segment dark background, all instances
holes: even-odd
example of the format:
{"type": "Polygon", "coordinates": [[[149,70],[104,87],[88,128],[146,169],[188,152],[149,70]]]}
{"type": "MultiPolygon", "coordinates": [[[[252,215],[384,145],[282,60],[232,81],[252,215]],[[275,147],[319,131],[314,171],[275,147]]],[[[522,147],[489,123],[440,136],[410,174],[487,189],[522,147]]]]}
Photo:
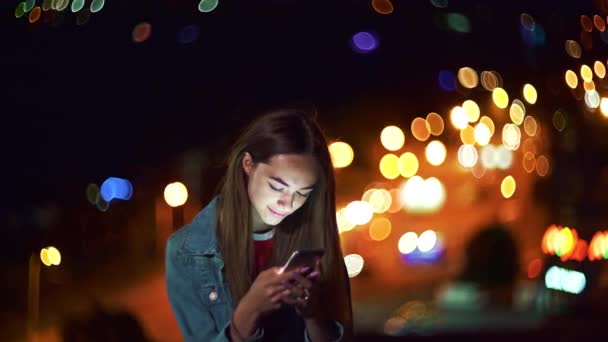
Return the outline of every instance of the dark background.
{"type": "MultiPolygon", "coordinates": [[[[589,232],[604,228],[608,189],[606,121],[599,113],[586,113],[583,101],[577,101],[563,82],[564,71],[605,59],[607,47],[595,30],[592,45],[578,61],[566,55],[564,40],[581,38],[580,15],[606,15],[605,1],[450,1],[447,8],[436,8],[428,1],[393,1],[394,13],[381,16],[364,0],[340,1],[295,0],[221,1],[212,13],[199,13],[196,0],[134,1],[110,1],[83,26],[76,25],[76,15],[66,11],[60,24],[14,18],[17,1],[3,1],[0,7],[0,66],[0,104],[3,183],[3,263],[7,272],[5,298],[24,291],[28,254],[49,244],[62,246],[64,255],[78,257],[82,263],[72,269],[85,275],[92,260],[108,263],[122,255],[126,220],[153,224],[153,218],[143,212],[154,207],[151,199],[169,182],[179,177],[178,159],[186,151],[200,151],[205,157],[207,169],[201,171],[205,188],[196,193],[204,201],[221,175],[221,161],[228,143],[260,111],[285,105],[304,105],[316,109],[329,137],[348,139],[355,149],[363,148],[377,130],[390,123],[408,124],[414,118],[437,110],[445,119],[450,108],[467,98],[467,91],[445,92],[437,82],[438,71],[469,66],[477,70],[497,70],[503,77],[505,89],[518,89],[527,82],[534,84],[539,94],[536,117],[552,129],[551,117],[558,108],[568,114],[567,132],[552,131],[552,177],[539,183],[536,196],[548,203],[557,221],[588,227],[589,232]],[[86,184],[100,183],[110,175],[130,179],[136,188],[133,203],[121,203],[111,208],[112,216],[98,211],[85,200],[86,184]],[[528,12],[545,31],[545,40],[537,45],[528,44],[521,34],[520,13],[528,12]],[[356,54],[348,44],[353,34],[360,31],[374,31],[380,42],[378,49],[368,54],[356,54]],[[444,14],[454,12],[466,15],[471,23],[470,33],[458,33],[440,24],[444,14]],[[151,37],[141,44],[132,42],[132,29],[143,20],[152,24],[151,37]],[[180,44],[177,33],[184,27],[197,24],[201,34],[191,44],[180,44]],[[85,252],[102,249],[114,252],[97,257],[85,252]]],[[[6,306],[21,311],[24,302],[14,298],[6,306]]]]}

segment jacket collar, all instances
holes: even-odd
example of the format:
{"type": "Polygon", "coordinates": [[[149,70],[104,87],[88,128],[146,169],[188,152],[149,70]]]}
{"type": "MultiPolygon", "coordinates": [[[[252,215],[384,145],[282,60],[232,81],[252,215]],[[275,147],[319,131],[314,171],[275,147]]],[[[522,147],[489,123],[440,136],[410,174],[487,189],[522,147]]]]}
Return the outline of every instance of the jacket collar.
{"type": "Polygon", "coordinates": [[[219,254],[219,251],[216,234],[217,216],[217,208],[219,200],[219,196],[215,196],[212,200],[202,211],[197,214],[189,226],[189,232],[184,242],[184,248],[187,253],[197,255],[212,255],[219,254]]]}

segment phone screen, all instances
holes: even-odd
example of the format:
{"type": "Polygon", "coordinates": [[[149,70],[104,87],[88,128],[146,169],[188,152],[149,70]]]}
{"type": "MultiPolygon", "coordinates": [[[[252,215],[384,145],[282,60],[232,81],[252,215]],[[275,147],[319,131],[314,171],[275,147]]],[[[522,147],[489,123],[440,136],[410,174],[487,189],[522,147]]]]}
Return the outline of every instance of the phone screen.
{"type": "Polygon", "coordinates": [[[311,270],[315,267],[316,263],[324,254],[324,249],[307,249],[305,250],[298,250],[294,251],[288,260],[280,270],[280,273],[295,268],[309,266],[311,270]]]}

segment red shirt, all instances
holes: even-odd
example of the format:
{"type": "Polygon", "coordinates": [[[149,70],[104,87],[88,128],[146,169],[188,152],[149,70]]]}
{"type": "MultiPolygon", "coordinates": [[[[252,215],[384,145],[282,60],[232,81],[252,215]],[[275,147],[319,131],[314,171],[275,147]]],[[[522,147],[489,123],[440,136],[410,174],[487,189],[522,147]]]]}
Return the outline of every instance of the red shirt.
{"type": "Polygon", "coordinates": [[[254,253],[254,270],[253,279],[255,279],[260,272],[264,270],[267,265],[267,261],[268,261],[272,254],[273,246],[273,230],[265,233],[254,233],[254,239],[253,243],[254,253]]]}

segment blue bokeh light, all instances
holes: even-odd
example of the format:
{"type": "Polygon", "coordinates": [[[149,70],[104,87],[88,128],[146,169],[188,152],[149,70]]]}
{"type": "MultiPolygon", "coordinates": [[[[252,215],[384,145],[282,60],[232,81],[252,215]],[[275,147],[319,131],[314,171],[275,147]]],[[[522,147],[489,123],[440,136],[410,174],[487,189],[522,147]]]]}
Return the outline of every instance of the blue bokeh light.
{"type": "Polygon", "coordinates": [[[183,27],[180,31],[179,30],[177,37],[178,43],[182,44],[183,45],[190,44],[197,40],[199,36],[200,32],[200,29],[198,25],[194,24],[183,27]]]}
{"type": "Polygon", "coordinates": [[[443,90],[448,92],[452,92],[456,90],[456,78],[455,74],[451,71],[447,70],[441,70],[438,75],[438,81],[440,86],[443,90]]]}
{"type": "Polygon", "coordinates": [[[520,25],[519,29],[521,37],[525,44],[531,47],[541,46],[545,45],[546,41],[546,36],[543,26],[536,22],[533,30],[529,30],[520,25]]]}
{"type": "Polygon", "coordinates": [[[352,47],[356,52],[361,53],[367,53],[371,52],[377,48],[379,44],[377,37],[369,32],[362,31],[357,33],[353,35],[352,40],[351,38],[352,47]]]}
{"type": "Polygon", "coordinates": [[[437,262],[444,254],[445,248],[444,250],[443,244],[440,238],[438,237],[436,242],[432,249],[423,253],[418,247],[412,252],[408,254],[401,254],[401,258],[405,263],[410,264],[433,264],[437,262]]]}
{"type": "Polygon", "coordinates": [[[105,180],[101,186],[100,191],[101,196],[107,203],[114,199],[127,200],[131,198],[133,193],[133,189],[132,185],[128,180],[120,178],[114,177],[110,177],[105,180]]]}

